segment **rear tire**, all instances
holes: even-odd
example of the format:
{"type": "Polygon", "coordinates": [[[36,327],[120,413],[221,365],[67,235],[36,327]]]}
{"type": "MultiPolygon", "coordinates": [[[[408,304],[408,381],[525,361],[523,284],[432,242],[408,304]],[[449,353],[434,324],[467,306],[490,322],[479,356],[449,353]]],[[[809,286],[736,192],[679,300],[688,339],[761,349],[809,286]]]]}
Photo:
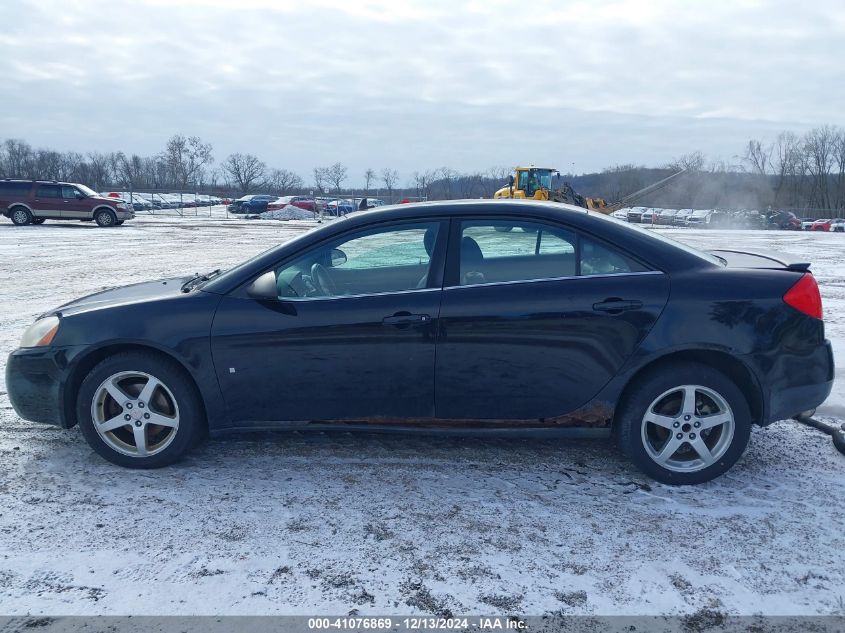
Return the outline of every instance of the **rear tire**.
{"type": "Polygon", "coordinates": [[[33,219],[31,212],[26,207],[18,206],[10,210],[10,217],[13,223],[18,226],[22,226],[30,224],[33,219]]]}
{"type": "Polygon", "coordinates": [[[94,218],[99,227],[108,227],[115,226],[117,221],[116,215],[113,211],[106,209],[102,209],[97,211],[94,218]]]}
{"type": "Polygon", "coordinates": [[[107,358],[96,365],[83,380],[77,395],[76,413],[83,436],[94,451],[112,463],[129,468],[146,469],[163,467],[178,461],[200,438],[205,427],[202,403],[193,381],[179,365],[172,361],[149,352],[121,352],[107,358]]]}
{"type": "Polygon", "coordinates": [[[696,484],[709,481],[725,473],[741,456],[749,440],[751,425],[751,415],[748,403],[739,387],[721,372],[709,366],[696,363],[677,363],[649,372],[638,379],[622,404],[616,419],[615,431],[622,450],[638,468],[659,482],[674,485],[696,484]]]}

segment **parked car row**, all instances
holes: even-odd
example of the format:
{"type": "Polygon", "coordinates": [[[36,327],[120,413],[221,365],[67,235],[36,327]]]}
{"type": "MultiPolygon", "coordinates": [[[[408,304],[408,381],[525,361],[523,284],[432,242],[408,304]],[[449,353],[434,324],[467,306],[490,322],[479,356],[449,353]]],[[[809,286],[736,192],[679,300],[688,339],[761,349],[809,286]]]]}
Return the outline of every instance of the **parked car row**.
{"type": "Polygon", "coordinates": [[[280,210],[289,205],[313,212],[321,212],[331,215],[340,216],[355,212],[361,208],[362,201],[366,199],[366,208],[371,209],[385,204],[383,200],[370,198],[338,198],[299,196],[279,196],[260,194],[249,194],[232,201],[227,208],[230,213],[241,214],[259,214],[268,211],[280,210]]]}
{"type": "Polygon", "coordinates": [[[778,211],[766,213],[755,210],[739,209],[730,210],[712,209],[704,210],[634,207],[621,209],[613,213],[614,216],[632,223],[648,224],[658,226],[678,226],[708,228],[803,230],[845,232],[845,218],[826,219],[798,218],[794,213],[787,211],[778,211]]]}
{"type": "Polygon", "coordinates": [[[228,203],[228,200],[215,196],[190,193],[153,193],[118,191],[108,191],[101,194],[107,197],[123,200],[136,211],[147,211],[168,209],[206,207],[228,203]]]}

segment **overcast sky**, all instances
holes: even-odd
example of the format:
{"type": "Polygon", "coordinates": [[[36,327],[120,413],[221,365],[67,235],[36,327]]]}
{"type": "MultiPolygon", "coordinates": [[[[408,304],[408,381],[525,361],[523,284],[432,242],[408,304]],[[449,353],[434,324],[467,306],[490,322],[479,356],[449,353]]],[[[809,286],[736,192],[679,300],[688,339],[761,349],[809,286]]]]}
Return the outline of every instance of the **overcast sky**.
{"type": "Polygon", "coordinates": [[[340,161],[349,166],[352,186],[367,166],[398,168],[403,184],[414,170],[447,166],[464,171],[533,161],[580,173],[622,163],[658,165],[693,149],[735,163],[749,137],[769,139],[785,128],[800,132],[819,124],[845,124],[845,2],[841,0],[707,0],[544,1],[456,0],[317,0],[210,0],[126,2],[94,0],[30,1],[0,0],[0,138],[23,138],[36,145],[63,149],[157,153],[174,132],[196,135],[213,144],[218,162],[234,151],[255,153],[272,166],[294,169],[310,181],[312,167],[340,161]]]}

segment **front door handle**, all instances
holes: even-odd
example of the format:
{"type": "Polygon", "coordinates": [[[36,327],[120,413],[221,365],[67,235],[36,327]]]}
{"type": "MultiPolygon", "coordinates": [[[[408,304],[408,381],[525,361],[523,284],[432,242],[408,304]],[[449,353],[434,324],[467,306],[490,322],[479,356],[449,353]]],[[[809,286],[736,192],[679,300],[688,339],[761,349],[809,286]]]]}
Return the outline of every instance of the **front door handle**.
{"type": "Polygon", "coordinates": [[[606,312],[612,314],[618,314],[627,311],[640,309],[643,305],[641,301],[637,300],[629,300],[613,297],[600,302],[593,304],[593,310],[597,311],[606,312]]]}
{"type": "Polygon", "coordinates": [[[415,324],[420,324],[429,322],[431,319],[430,315],[426,314],[412,314],[408,312],[398,312],[393,315],[383,318],[382,323],[385,325],[400,326],[407,326],[415,324]]]}

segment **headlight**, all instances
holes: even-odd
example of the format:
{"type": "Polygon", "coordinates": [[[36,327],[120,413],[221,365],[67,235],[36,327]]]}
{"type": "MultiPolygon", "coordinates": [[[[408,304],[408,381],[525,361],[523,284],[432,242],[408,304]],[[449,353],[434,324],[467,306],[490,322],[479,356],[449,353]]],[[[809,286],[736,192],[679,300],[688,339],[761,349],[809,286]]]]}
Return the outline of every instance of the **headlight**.
{"type": "Polygon", "coordinates": [[[50,345],[58,330],[60,323],[60,319],[55,316],[50,316],[41,319],[32,324],[25,332],[21,340],[20,348],[30,348],[50,345]]]}
{"type": "Polygon", "coordinates": [[[119,209],[126,209],[127,207],[127,205],[126,204],[121,202],[122,203],[117,203],[116,206],[119,209]]]}

